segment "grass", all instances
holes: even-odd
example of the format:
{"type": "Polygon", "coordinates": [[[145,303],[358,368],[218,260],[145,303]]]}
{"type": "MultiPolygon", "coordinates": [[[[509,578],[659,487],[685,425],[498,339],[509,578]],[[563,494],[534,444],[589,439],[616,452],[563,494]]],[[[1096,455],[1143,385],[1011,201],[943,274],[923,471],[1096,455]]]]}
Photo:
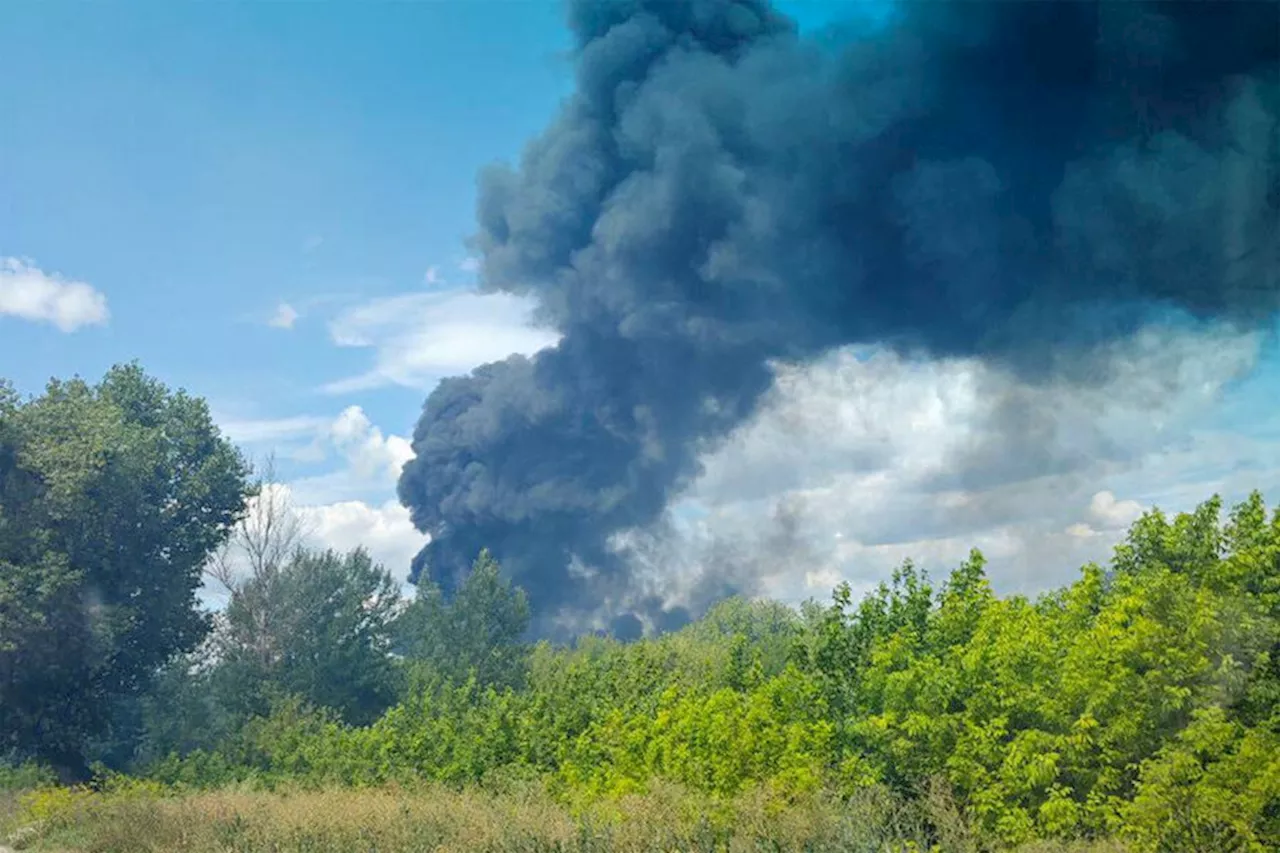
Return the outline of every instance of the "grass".
{"type": "MultiPolygon", "coordinates": [[[[944,802],[930,805],[931,815],[901,807],[885,795],[872,792],[843,803],[821,798],[787,804],[760,792],[727,802],[710,800],[673,787],[656,787],[645,793],[573,807],[553,799],[537,784],[495,790],[456,791],[440,787],[278,791],[230,790],[178,793],[140,786],[94,794],[49,788],[27,794],[17,809],[10,802],[6,833],[25,825],[25,835],[9,837],[14,849],[105,852],[180,851],[199,853],[395,853],[414,851],[510,853],[594,853],[657,853],[661,851],[844,851],[851,853],[927,850],[926,819],[936,827],[939,853],[969,853],[980,849],[955,813],[944,802]]],[[[1042,845],[1023,849],[1030,853],[1121,853],[1118,845],[1042,845]]]]}
{"type": "MultiPolygon", "coordinates": [[[[16,791],[0,789],[0,827],[12,826],[18,820],[20,812],[20,794],[16,791]]],[[[4,837],[0,836],[0,841],[4,837]]]]}

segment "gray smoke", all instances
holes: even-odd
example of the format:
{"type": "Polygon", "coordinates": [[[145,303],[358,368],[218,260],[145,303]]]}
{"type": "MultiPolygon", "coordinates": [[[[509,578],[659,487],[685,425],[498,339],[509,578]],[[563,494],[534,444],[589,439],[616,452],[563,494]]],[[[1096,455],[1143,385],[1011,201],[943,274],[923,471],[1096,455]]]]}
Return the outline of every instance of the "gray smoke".
{"type": "MultiPolygon", "coordinates": [[[[1093,381],[1106,372],[1105,345],[1160,317],[1264,328],[1280,305],[1280,5],[1274,2],[1190,3],[919,2],[900,5],[885,27],[813,42],[759,0],[583,0],[568,7],[576,43],[577,90],[545,132],[529,144],[518,169],[493,168],[480,177],[477,244],[485,289],[535,296],[540,319],[562,333],[560,344],[531,358],[515,357],[442,382],[426,402],[398,490],[417,527],[433,537],[412,568],[450,590],[484,546],[528,592],[543,629],[612,601],[638,601],[631,567],[610,544],[617,533],[654,526],[671,496],[699,474],[698,455],[751,415],[772,380],[771,362],[804,362],[840,344],[877,343],[914,356],[978,356],[1026,380],[1093,381]]],[[[632,606],[651,625],[664,621],[659,597],[632,606]]],[[[638,631],[638,613],[619,612],[618,630],[638,631]]]]}

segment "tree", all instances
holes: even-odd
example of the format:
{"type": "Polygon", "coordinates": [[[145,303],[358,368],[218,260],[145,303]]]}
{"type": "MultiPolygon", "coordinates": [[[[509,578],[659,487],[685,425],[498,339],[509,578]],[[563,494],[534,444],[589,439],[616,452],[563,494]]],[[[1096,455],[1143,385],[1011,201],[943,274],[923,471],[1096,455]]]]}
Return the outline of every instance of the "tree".
{"type": "MultiPolygon", "coordinates": [[[[175,656],[158,671],[145,693],[120,698],[111,705],[106,733],[91,742],[89,756],[111,768],[147,767],[171,754],[212,748],[243,724],[245,708],[258,708],[259,684],[225,686],[217,670],[218,641],[225,632],[225,611],[212,613],[213,632],[194,653],[175,656]]],[[[304,540],[307,531],[301,515],[294,510],[288,488],[277,482],[274,457],[268,457],[254,480],[245,512],[204,566],[210,592],[220,589],[233,596],[252,580],[261,583],[291,557],[304,540]]],[[[264,659],[272,653],[273,626],[269,624],[270,614],[253,599],[242,596],[241,603],[248,612],[245,622],[253,624],[254,651],[264,659]]]]}
{"type": "Polygon", "coordinates": [[[445,602],[435,586],[420,580],[417,596],[397,623],[401,649],[406,656],[423,662],[430,670],[455,683],[463,681],[474,673],[478,684],[516,687],[523,683],[529,650],[522,641],[529,624],[529,608],[526,594],[503,577],[496,561],[487,550],[481,552],[451,601],[445,602]]]}
{"type": "Polygon", "coordinates": [[[101,764],[113,770],[130,772],[151,767],[170,754],[187,754],[198,749],[210,750],[216,748],[234,733],[241,721],[233,717],[213,688],[212,642],[207,638],[194,652],[175,656],[159,669],[143,692],[121,698],[112,704],[108,728],[102,736],[91,739],[87,754],[94,764],[101,764]]]}
{"type": "Polygon", "coordinates": [[[248,493],[247,466],[235,447],[220,435],[203,400],[169,390],[135,364],[112,368],[96,387],[78,379],[50,382],[43,396],[23,401],[9,388],[0,389],[0,749],[40,758],[56,766],[64,778],[83,778],[87,773],[85,750],[88,739],[105,728],[112,700],[141,692],[156,669],[173,655],[193,649],[208,632],[208,618],[195,606],[203,566],[243,513],[248,493]]]}
{"type": "Polygon", "coordinates": [[[256,657],[259,669],[266,673],[279,655],[278,642],[283,635],[282,627],[273,622],[281,613],[281,602],[272,597],[279,585],[277,577],[283,567],[303,547],[309,533],[308,525],[294,507],[289,488],[278,482],[274,459],[267,457],[255,486],[255,494],[242,518],[222,545],[212,556],[205,568],[206,575],[230,594],[237,620],[239,653],[256,657]]]}
{"type": "Polygon", "coordinates": [[[277,480],[274,456],[268,456],[255,485],[255,493],[244,514],[223,543],[214,553],[205,568],[206,574],[229,592],[233,592],[249,579],[261,577],[276,570],[294,555],[297,549],[302,546],[311,531],[294,506],[289,489],[277,480]]]}
{"type": "Polygon", "coordinates": [[[214,641],[219,660],[214,678],[221,699],[241,715],[266,713],[273,698],[297,695],[311,704],[336,710],[347,722],[362,724],[372,721],[396,699],[397,670],[391,655],[391,628],[398,606],[398,593],[392,577],[361,548],[342,555],[332,551],[314,552],[299,548],[286,563],[237,585],[224,613],[224,623],[214,641]]]}

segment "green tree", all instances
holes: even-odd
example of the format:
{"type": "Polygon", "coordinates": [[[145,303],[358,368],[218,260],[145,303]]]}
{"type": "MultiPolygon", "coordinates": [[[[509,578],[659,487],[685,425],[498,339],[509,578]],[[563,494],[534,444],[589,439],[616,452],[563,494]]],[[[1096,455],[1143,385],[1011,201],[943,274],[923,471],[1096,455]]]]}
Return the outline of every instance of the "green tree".
{"type": "Polygon", "coordinates": [[[85,749],[89,738],[105,729],[113,700],[141,692],[157,668],[175,654],[193,649],[208,631],[207,619],[195,605],[203,565],[243,512],[248,491],[246,462],[212,423],[205,401],[169,389],[134,365],[114,367],[97,386],[78,379],[50,382],[43,396],[23,401],[9,388],[0,389],[0,749],[36,756],[55,765],[66,779],[86,776],[85,749]]]}
{"type": "Polygon", "coordinates": [[[162,669],[147,692],[138,701],[138,721],[140,734],[131,757],[134,767],[144,767],[172,753],[184,754],[197,749],[211,750],[234,731],[237,722],[218,699],[213,683],[215,671],[211,662],[212,643],[206,642],[197,652],[177,657],[162,669]]]}
{"type": "Polygon", "coordinates": [[[406,610],[399,622],[400,647],[406,657],[419,661],[429,670],[455,684],[464,682],[471,674],[481,686],[519,686],[524,682],[529,650],[523,639],[529,624],[529,607],[525,593],[503,577],[496,561],[486,549],[481,552],[451,601],[443,601],[437,588],[427,583],[420,584],[416,598],[406,610]]]}
{"type": "Polygon", "coordinates": [[[398,604],[398,592],[392,577],[361,548],[343,555],[330,551],[318,553],[300,549],[283,565],[257,574],[234,590],[215,638],[215,653],[219,659],[213,682],[225,702],[242,715],[266,713],[273,698],[295,694],[311,704],[337,711],[348,723],[370,723],[393,702],[397,693],[397,669],[391,656],[392,628],[398,604]]]}
{"type": "Polygon", "coordinates": [[[1192,853],[1205,850],[1237,850],[1251,853],[1274,850],[1280,839],[1280,734],[1265,727],[1250,729],[1230,721],[1222,708],[1212,707],[1197,711],[1194,720],[1153,757],[1143,761],[1137,795],[1123,806],[1123,834],[1140,850],[1192,853]]]}
{"type": "Polygon", "coordinates": [[[105,732],[91,739],[87,753],[93,764],[101,764],[113,770],[132,771],[150,766],[171,753],[185,754],[198,749],[213,749],[234,733],[242,721],[234,717],[220,700],[213,682],[212,643],[207,639],[195,652],[177,655],[160,668],[143,692],[118,698],[111,706],[109,722],[105,732]]]}

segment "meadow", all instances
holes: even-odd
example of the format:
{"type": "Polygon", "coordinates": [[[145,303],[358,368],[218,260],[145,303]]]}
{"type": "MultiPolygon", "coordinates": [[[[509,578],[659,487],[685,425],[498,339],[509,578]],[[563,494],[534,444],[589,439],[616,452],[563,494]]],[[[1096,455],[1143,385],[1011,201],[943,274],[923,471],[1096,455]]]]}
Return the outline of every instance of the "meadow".
{"type": "MultiPolygon", "coordinates": [[[[550,796],[539,786],[459,790],[438,786],[262,791],[243,787],[201,792],[180,792],[137,784],[99,792],[45,789],[10,798],[4,821],[12,849],[109,853],[182,850],[197,853],[357,853],[425,851],[515,853],[539,851],[645,853],[677,851],[841,851],[847,853],[907,853],[912,850],[962,853],[984,849],[950,802],[940,795],[922,805],[905,804],[882,791],[867,790],[845,801],[818,796],[783,804],[760,791],[726,800],[706,798],[674,785],[659,785],[649,792],[573,807],[550,796]]],[[[1121,853],[1125,848],[1115,842],[1040,842],[1018,847],[1025,853],[1121,853]]]]}

